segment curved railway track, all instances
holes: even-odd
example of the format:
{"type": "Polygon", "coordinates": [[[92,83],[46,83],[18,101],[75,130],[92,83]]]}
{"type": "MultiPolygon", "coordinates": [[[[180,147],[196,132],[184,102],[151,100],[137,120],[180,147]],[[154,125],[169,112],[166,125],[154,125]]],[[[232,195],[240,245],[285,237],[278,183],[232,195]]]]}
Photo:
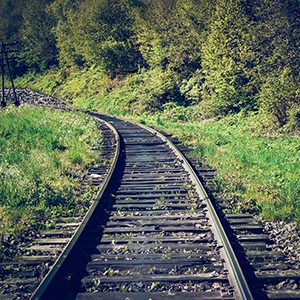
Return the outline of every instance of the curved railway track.
{"type": "MultiPolygon", "coordinates": [[[[299,283],[299,271],[286,264],[282,253],[271,251],[269,247],[270,241],[263,228],[250,214],[223,214],[222,209],[226,206],[223,201],[214,197],[214,171],[186,157],[189,150],[181,147],[180,151],[169,138],[145,126],[117,118],[93,112],[86,112],[91,116],[101,121],[107,143],[104,149],[113,163],[109,166],[99,164],[98,168],[90,170],[84,182],[101,187],[97,199],[85,216],[78,217],[75,221],[66,218],[51,233],[43,232],[40,237],[33,242],[34,251],[27,251],[19,264],[5,266],[12,285],[17,286],[15,295],[9,294],[0,295],[0,299],[119,299],[240,299],[300,299],[299,289],[291,288],[299,283]],[[292,284],[281,284],[282,279],[292,284]],[[208,197],[203,183],[210,192],[208,197]]],[[[69,109],[58,104],[59,108],[69,109]]]]}
{"type": "Polygon", "coordinates": [[[78,237],[62,262],[55,265],[51,270],[53,275],[48,275],[33,295],[32,299],[180,299],[188,297],[188,299],[253,299],[244,277],[216,213],[200,183],[186,159],[168,139],[153,130],[119,119],[94,113],[93,117],[100,117],[114,126],[121,136],[118,165],[111,179],[111,184],[106,186],[101,200],[78,237]]]}

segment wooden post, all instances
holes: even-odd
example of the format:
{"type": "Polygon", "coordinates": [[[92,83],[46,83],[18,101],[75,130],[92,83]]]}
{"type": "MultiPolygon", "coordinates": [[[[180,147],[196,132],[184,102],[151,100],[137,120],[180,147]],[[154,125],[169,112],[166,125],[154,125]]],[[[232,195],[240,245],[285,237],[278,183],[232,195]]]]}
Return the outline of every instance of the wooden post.
{"type": "Polygon", "coordinates": [[[17,43],[16,42],[10,43],[1,42],[1,67],[2,85],[2,89],[1,106],[4,108],[6,106],[5,91],[5,62],[6,62],[8,73],[13,92],[14,102],[15,106],[19,106],[20,102],[17,96],[13,80],[13,77],[9,61],[17,58],[13,56],[9,58],[8,54],[18,52],[18,50],[8,48],[17,45],[17,43]]]}
{"type": "Polygon", "coordinates": [[[5,100],[5,95],[4,82],[5,84],[4,79],[5,81],[4,76],[4,46],[5,48],[3,41],[1,44],[1,70],[2,86],[1,84],[2,90],[1,105],[3,109],[6,105],[5,100]]]}
{"type": "Polygon", "coordinates": [[[4,48],[4,54],[7,65],[8,70],[11,83],[13,91],[14,98],[14,102],[15,106],[19,106],[20,104],[20,103],[17,97],[14,84],[12,75],[11,71],[8,57],[6,52],[4,48]]]}

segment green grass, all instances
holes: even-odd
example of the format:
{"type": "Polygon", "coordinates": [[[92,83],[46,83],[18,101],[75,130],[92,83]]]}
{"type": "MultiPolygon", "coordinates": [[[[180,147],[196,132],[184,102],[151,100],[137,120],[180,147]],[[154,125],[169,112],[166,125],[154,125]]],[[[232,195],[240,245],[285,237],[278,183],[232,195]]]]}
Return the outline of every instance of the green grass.
{"type": "Polygon", "coordinates": [[[92,81],[91,86],[93,93],[87,92],[89,85],[86,79],[92,77],[94,70],[74,71],[70,78],[62,76],[59,70],[35,77],[19,79],[19,85],[41,90],[71,99],[76,106],[128,117],[172,133],[182,141],[195,147],[194,155],[203,159],[218,171],[217,181],[225,197],[234,206],[236,211],[253,210],[259,213],[264,219],[273,220],[289,220],[300,221],[300,193],[299,189],[300,173],[299,150],[300,141],[299,134],[290,134],[288,126],[284,129],[278,130],[269,117],[261,114],[241,114],[234,116],[229,116],[220,120],[214,119],[202,120],[198,106],[184,107],[171,103],[160,106],[161,112],[146,113],[144,105],[150,106],[154,98],[161,95],[160,87],[169,83],[162,80],[161,74],[156,74],[153,70],[148,74],[134,75],[122,80],[116,80],[109,82],[108,78],[103,78],[99,75],[97,80],[92,81]],[[49,89],[53,82],[53,77],[60,77],[55,86],[49,89]],[[82,92],[78,92],[78,84],[82,87],[82,92]],[[93,86],[99,86],[98,92],[94,90],[93,86]],[[84,78],[80,81],[80,75],[84,78]]]}
{"type": "Polygon", "coordinates": [[[27,106],[23,106],[19,108],[9,108],[0,112],[0,192],[1,196],[0,203],[0,236],[18,235],[31,226],[37,227],[42,226],[54,216],[65,215],[71,215],[78,212],[88,203],[88,199],[76,197],[79,189],[78,182],[78,176],[86,166],[99,157],[99,151],[91,150],[93,146],[101,145],[101,136],[94,121],[83,115],[76,113],[58,111],[27,106]]]}
{"type": "Polygon", "coordinates": [[[263,134],[258,128],[257,122],[261,122],[261,116],[254,114],[246,117],[241,114],[224,118],[220,120],[209,120],[191,123],[177,122],[170,122],[163,114],[159,117],[142,118],[143,122],[173,134],[185,143],[195,147],[194,156],[205,160],[207,164],[217,169],[218,173],[217,181],[224,195],[235,207],[235,211],[254,210],[259,213],[263,218],[271,220],[291,220],[300,221],[300,139],[299,135],[295,136],[289,136],[283,133],[271,134],[263,134]]]}

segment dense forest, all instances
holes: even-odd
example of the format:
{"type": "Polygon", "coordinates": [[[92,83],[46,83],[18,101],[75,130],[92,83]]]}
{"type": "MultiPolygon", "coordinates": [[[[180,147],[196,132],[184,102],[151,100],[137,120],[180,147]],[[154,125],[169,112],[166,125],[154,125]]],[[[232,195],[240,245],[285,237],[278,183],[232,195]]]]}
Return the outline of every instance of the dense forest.
{"type": "MultiPolygon", "coordinates": [[[[22,52],[20,63],[15,68],[15,75],[22,75],[29,72],[42,73],[60,69],[60,80],[70,77],[75,70],[94,70],[103,83],[94,85],[95,93],[100,91],[109,92],[122,84],[133,85],[139,84],[142,88],[139,95],[131,94],[125,108],[139,113],[158,111],[169,101],[185,107],[191,106],[196,107],[199,118],[219,117],[240,112],[257,111],[269,116],[277,126],[282,127],[291,122],[296,126],[300,126],[299,94],[300,10],[299,0],[120,0],[52,0],[0,0],[0,41],[18,41],[22,52]]],[[[90,80],[95,80],[94,75],[90,80]]]]}

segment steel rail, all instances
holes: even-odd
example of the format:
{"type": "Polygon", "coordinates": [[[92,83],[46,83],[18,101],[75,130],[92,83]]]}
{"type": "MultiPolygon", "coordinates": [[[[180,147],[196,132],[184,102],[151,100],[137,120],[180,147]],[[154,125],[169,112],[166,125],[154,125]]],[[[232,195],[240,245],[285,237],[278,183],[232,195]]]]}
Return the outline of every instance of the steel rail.
{"type": "Polygon", "coordinates": [[[112,165],[107,175],[101,188],[98,192],[95,200],[87,212],[82,222],[75,232],[66,246],[58,258],[42,281],[31,296],[31,300],[41,299],[49,285],[63,264],[79,238],[88,223],[96,208],[101,201],[104,194],[108,187],[114,172],[117,166],[117,162],[119,158],[120,154],[120,137],[117,131],[112,125],[105,121],[97,117],[91,116],[92,118],[105,124],[113,133],[115,137],[116,141],[116,146],[112,165]]]}
{"type": "Polygon", "coordinates": [[[146,125],[135,122],[131,120],[106,114],[99,113],[98,115],[104,115],[124,121],[129,122],[146,130],[156,135],[168,145],[173,151],[176,156],[182,161],[184,169],[190,174],[190,178],[193,183],[200,198],[200,199],[206,203],[208,209],[208,213],[212,222],[212,228],[216,236],[224,247],[223,249],[225,255],[228,259],[229,274],[229,278],[234,286],[236,287],[236,295],[237,299],[250,300],[254,299],[246,279],[231,244],[223,227],[219,217],[206,191],[194,170],[186,158],[174,143],[165,136],[158,131],[146,125]]]}
{"type": "Polygon", "coordinates": [[[208,214],[210,218],[213,231],[219,244],[223,246],[221,250],[227,259],[225,262],[228,268],[229,274],[229,279],[234,287],[236,299],[250,300],[254,299],[234,251],[223,227],[219,217],[213,205],[197,175],[188,161],[175,144],[162,134],[156,130],[145,125],[124,118],[87,110],[83,110],[70,108],[63,108],[67,110],[80,111],[86,113],[95,118],[103,122],[115,133],[117,142],[117,148],[113,165],[110,170],[109,174],[106,178],[105,182],[98,194],[97,198],[87,213],[82,223],[72,237],[67,246],[33,294],[30,299],[35,300],[40,299],[43,295],[52,280],[76,243],[102,197],[110,182],[114,170],[115,170],[120,151],[120,138],[116,129],[109,123],[101,119],[101,116],[106,116],[112,118],[118,119],[122,121],[131,123],[148,131],[157,136],[169,146],[177,157],[181,160],[184,168],[188,173],[192,182],[194,184],[199,197],[207,206],[208,210],[208,214]]]}

